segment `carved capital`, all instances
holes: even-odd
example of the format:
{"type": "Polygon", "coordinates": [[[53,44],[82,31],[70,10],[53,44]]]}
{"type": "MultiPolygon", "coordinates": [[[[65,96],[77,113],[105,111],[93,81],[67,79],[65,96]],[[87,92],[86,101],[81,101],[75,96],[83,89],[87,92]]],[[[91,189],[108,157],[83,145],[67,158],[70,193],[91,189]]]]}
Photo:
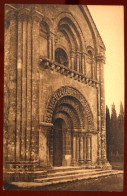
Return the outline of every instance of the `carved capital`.
{"type": "Polygon", "coordinates": [[[13,21],[17,20],[17,12],[14,10],[12,10],[8,12],[6,16],[6,20],[10,21],[11,20],[15,20],[13,21]]]}
{"type": "Polygon", "coordinates": [[[30,15],[30,11],[27,9],[21,9],[20,11],[19,9],[18,16],[18,20],[27,20],[31,18],[30,15]]]}
{"type": "Polygon", "coordinates": [[[75,52],[73,51],[72,50],[70,56],[71,54],[71,58],[74,58],[75,56],[75,52]]]}

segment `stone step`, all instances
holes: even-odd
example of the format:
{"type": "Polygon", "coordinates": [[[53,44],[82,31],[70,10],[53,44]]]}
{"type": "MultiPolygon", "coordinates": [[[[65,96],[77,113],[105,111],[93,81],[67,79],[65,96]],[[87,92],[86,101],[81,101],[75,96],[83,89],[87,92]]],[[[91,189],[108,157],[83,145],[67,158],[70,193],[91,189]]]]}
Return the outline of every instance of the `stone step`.
{"type": "Polygon", "coordinates": [[[62,172],[67,171],[80,170],[78,169],[83,170],[84,169],[91,170],[95,169],[95,166],[91,166],[93,165],[89,166],[71,166],[65,167],[67,166],[59,167],[54,167],[48,171],[51,173],[54,173],[60,171],[58,172],[62,171],[60,172],[64,171],[62,172]]]}
{"type": "Polygon", "coordinates": [[[102,175],[108,173],[108,174],[112,173],[112,170],[107,170],[109,171],[103,170],[102,171],[98,171],[88,172],[87,173],[82,171],[82,172],[77,173],[73,174],[67,175],[66,174],[61,176],[62,175],[52,176],[48,177],[40,178],[33,180],[36,182],[49,182],[60,181],[64,179],[65,180],[69,180],[67,179],[71,180],[71,179],[75,180],[82,177],[86,177],[86,176],[88,177],[102,175]]]}
{"type": "Polygon", "coordinates": [[[82,173],[86,174],[95,172],[102,171],[101,169],[79,169],[75,170],[71,170],[67,171],[69,170],[65,171],[61,171],[61,169],[59,172],[59,170],[55,172],[51,173],[47,173],[47,177],[59,176],[60,175],[61,176],[73,174],[82,173]]]}
{"type": "Polygon", "coordinates": [[[71,177],[67,179],[64,179],[62,178],[58,180],[57,179],[52,181],[46,182],[38,182],[40,181],[36,182],[13,182],[10,184],[15,185],[18,187],[27,188],[42,187],[46,186],[51,185],[62,183],[70,182],[80,180],[96,179],[97,179],[97,178],[109,176],[119,174],[123,174],[123,171],[117,170],[113,170],[109,172],[109,170],[105,170],[108,172],[96,174],[90,175],[76,176],[75,178],[73,177],[74,178],[71,177]]]}

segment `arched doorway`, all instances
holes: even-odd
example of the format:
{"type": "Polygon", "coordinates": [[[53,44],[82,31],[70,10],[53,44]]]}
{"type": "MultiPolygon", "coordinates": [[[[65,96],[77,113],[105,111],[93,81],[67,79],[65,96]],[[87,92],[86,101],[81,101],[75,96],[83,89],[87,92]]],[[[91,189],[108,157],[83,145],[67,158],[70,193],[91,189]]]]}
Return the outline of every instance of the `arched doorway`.
{"type": "Polygon", "coordinates": [[[91,147],[91,141],[92,143],[90,131],[92,131],[94,127],[93,126],[93,122],[91,122],[92,118],[92,114],[89,108],[89,106],[85,99],[78,91],[72,88],[68,87],[65,88],[61,89],[51,99],[49,102],[48,112],[47,113],[47,121],[53,123],[53,125],[52,134],[50,135],[49,152],[49,157],[50,163],[54,166],[67,166],[74,165],[85,164],[86,161],[91,161],[92,154],[91,147]]]}

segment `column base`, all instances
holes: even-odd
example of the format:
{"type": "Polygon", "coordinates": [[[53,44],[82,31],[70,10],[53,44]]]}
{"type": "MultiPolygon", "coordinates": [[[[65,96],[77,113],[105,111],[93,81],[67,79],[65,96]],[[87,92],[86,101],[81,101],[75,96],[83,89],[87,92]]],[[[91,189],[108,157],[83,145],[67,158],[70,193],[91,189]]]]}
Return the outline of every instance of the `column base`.
{"type": "Polygon", "coordinates": [[[84,165],[85,161],[84,163],[84,160],[79,160],[78,163],[80,165],[84,165]]]}
{"type": "Polygon", "coordinates": [[[98,160],[97,163],[97,168],[105,169],[106,170],[107,169],[108,170],[112,169],[112,167],[110,163],[106,160],[98,160]]]}
{"type": "Polygon", "coordinates": [[[71,162],[72,167],[73,166],[77,166],[78,165],[76,160],[73,159],[71,162]]]}

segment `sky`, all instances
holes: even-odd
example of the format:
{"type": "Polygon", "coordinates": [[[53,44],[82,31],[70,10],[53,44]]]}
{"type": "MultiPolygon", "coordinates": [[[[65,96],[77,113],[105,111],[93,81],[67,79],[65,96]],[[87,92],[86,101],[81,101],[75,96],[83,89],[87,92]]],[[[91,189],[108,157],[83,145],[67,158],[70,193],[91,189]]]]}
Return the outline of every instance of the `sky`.
{"type": "Polygon", "coordinates": [[[101,36],[106,48],[106,64],[104,65],[105,77],[105,101],[108,106],[111,112],[111,107],[112,103],[114,103],[116,108],[117,114],[119,114],[120,102],[121,100],[124,105],[124,10],[123,6],[109,6],[89,5],[88,8],[90,12],[98,30],[101,36]]]}

